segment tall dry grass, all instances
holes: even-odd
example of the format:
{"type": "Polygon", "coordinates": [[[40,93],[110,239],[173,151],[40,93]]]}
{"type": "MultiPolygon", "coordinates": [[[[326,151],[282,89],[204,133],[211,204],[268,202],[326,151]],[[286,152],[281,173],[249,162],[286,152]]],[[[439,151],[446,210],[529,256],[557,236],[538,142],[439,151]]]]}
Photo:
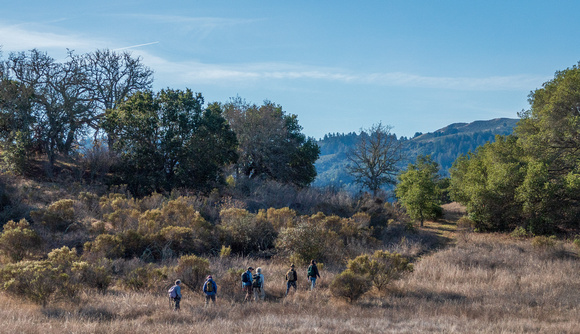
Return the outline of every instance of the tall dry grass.
{"type": "Polygon", "coordinates": [[[425,256],[415,264],[414,272],[393,284],[383,296],[372,291],[356,304],[352,305],[332,299],[328,291],[328,284],[340,268],[324,268],[316,292],[307,291],[305,268],[299,268],[299,290],[284,299],[283,277],[288,265],[272,260],[255,260],[247,258],[212,259],[212,273],[218,283],[218,306],[204,309],[203,298],[199,293],[185,289],[181,312],[172,312],[165,293],[129,293],[114,289],[105,294],[83,294],[81,304],[56,304],[44,309],[18,300],[0,297],[0,333],[239,333],[243,332],[264,333],[306,332],[329,333],[580,333],[580,310],[577,304],[580,299],[580,263],[571,245],[562,244],[546,248],[534,247],[530,240],[514,240],[504,236],[471,234],[454,246],[425,256]],[[236,281],[230,295],[221,295],[225,283],[220,281],[230,267],[241,268],[249,265],[262,267],[266,280],[267,302],[246,304],[242,303],[243,295],[236,281]]]}

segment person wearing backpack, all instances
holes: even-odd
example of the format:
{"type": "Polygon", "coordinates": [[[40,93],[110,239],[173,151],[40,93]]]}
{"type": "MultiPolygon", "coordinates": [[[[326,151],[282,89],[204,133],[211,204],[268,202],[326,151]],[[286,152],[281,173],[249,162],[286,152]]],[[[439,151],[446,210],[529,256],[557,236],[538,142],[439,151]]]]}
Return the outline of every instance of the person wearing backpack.
{"type": "Polygon", "coordinates": [[[264,283],[264,277],[262,273],[262,270],[259,266],[256,270],[256,274],[253,277],[253,282],[252,286],[253,290],[254,298],[255,301],[262,300],[262,302],[265,298],[264,283]]]}
{"type": "Polygon", "coordinates": [[[180,309],[180,301],[182,297],[180,284],[181,286],[181,282],[179,279],[175,281],[175,285],[168,290],[169,296],[170,299],[173,300],[174,304],[174,311],[179,311],[180,309]]]}
{"type": "Polygon", "coordinates": [[[251,301],[252,297],[252,271],[254,270],[251,266],[241,275],[242,283],[242,290],[246,292],[246,295],[244,301],[251,301]]]}
{"type": "Polygon", "coordinates": [[[319,272],[315,262],[312,258],[311,263],[311,264],[310,264],[307,270],[307,275],[308,279],[311,283],[311,292],[315,287],[315,285],[317,278],[320,278],[319,272]]]}
{"type": "Polygon", "coordinates": [[[213,279],[211,275],[209,275],[206,280],[203,286],[203,291],[205,294],[205,304],[206,308],[209,304],[209,303],[210,298],[212,300],[214,305],[215,305],[216,301],[217,289],[217,285],[213,279]]]}
{"type": "Polygon", "coordinates": [[[287,297],[290,287],[294,287],[296,293],[297,287],[297,274],[294,268],[295,267],[294,264],[291,264],[290,269],[286,274],[287,287],[286,294],[287,297]]]}

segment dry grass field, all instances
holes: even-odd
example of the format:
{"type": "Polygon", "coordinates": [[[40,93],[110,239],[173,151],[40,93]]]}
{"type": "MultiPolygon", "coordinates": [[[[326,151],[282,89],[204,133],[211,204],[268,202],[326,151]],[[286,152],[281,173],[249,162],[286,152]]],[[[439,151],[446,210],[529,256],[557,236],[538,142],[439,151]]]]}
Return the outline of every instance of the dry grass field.
{"type": "Polygon", "coordinates": [[[76,302],[50,304],[46,308],[0,295],[0,333],[165,333],[301,333],[305,332],[324,333],[580,333],[580,274],[580,264],[576,250],[571,243],[560,242],[554,245],[534,245],[530,239],[519,240],[498,234],[475,234],[468,231],[456,232],[454,221],[460,214],[460,208],[447,207],[447,218],[440,223],[427,223],[424,229],[442,237],[447,246],[423,255],[415,261],[413,272],[393,283],[385,293],[370,292],[353,305],[331,298],[329,290],[330,281],[342,268],[324,268],[316,292],[308,292],[304,267],[299,270],[300,279],[298,292],[283,299],[285,265],[271,261],[229,258],[228,263],[215,259],[212,263],[212,270],[223,296],[215,307],[205,308],[201,294],[185,289],[181,312],[172,312],[163,288],[157,293],[129,292],[113,288],[105,294],[82,294],[76,302]],[[261,303],[242,303],[243,296],[236,282],[227,283],[220,279],[228,266],[244,267],[250,264],[262,267],[266,278],[267,299],[261,303]]]}

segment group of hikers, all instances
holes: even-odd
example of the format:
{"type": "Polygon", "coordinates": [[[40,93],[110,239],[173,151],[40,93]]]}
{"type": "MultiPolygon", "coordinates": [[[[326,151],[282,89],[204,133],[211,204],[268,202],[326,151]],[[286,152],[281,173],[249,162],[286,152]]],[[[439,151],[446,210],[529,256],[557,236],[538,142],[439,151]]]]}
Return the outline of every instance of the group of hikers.
{"type": "MultiPolygon", "coordinates": [[[[253,274],[254,268],[250,266],[241,276],[242,286],[242,290],[246,293],[244,300],[249,302],[253,300],[257,301],[265,299],[264,282],[264,276],[260,267],[256,268],[256,273],[253,274]]],[[[217,293],[217,284],[213,279],[212,275],[208,275],[203,285],[202,290],[205,296],[205,304],[207,307],[211,300],[215,305],[217,293]]],[[[174,286],[170,288],[168,292],[170,298],[173,302],[174,310],[179,310],[182,296],[181,291],[181,280],[176,280],[174,286]]],[[[298,277],[294,264],[291,265],[285,276],[286,284],[286,291],[285,295],[287,296],[292,286],[296,292],[298,277]]],[[[310,283],[310,290],[314,290],[317,278],[321,278],[315,260],[311,260],[310,264],[307,270],[307,278],[310,283]]]]}

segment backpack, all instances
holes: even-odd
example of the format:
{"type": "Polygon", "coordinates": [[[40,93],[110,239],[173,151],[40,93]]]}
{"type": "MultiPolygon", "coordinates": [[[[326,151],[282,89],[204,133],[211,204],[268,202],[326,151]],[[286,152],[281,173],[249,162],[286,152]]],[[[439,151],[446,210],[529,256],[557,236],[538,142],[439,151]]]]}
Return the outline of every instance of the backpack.
{"type": "Polygon", "coordinates": [[[173,299],[177,297],[176,285],[175,285],[168,290],[169,298],[173,299]]]}
{"type": "Polygon", "coordinates": [[[209,280],[207,281],[206,282],[206,288],[205,292],[213,292],[214,290],[213,282],[209,280]]]}
{"type": "Polygon", "coordinates": [[[255,274],[253,277],[253,282],[252,286],[255,288],[261,288],[262,282],[261,283],[261,278],[259,274],[255,274]]]}
{"type": "Polygon", "coordinates": [[[296,281],[295,271],[291,270],[289,270],[287,274],[288,281],[296,281]]]}
{"type": "Polygon", "coordinates": [[[245,272],[241,275],[242,282],[245,283],[249,283],[251,282],[251,278],[247,271],[245,272]]]}
{"type": "Polygon", "coordinates": [[[315,277],[314,268],[311,264],[308,268],[307,275],[309,277],[315,277]]]}

